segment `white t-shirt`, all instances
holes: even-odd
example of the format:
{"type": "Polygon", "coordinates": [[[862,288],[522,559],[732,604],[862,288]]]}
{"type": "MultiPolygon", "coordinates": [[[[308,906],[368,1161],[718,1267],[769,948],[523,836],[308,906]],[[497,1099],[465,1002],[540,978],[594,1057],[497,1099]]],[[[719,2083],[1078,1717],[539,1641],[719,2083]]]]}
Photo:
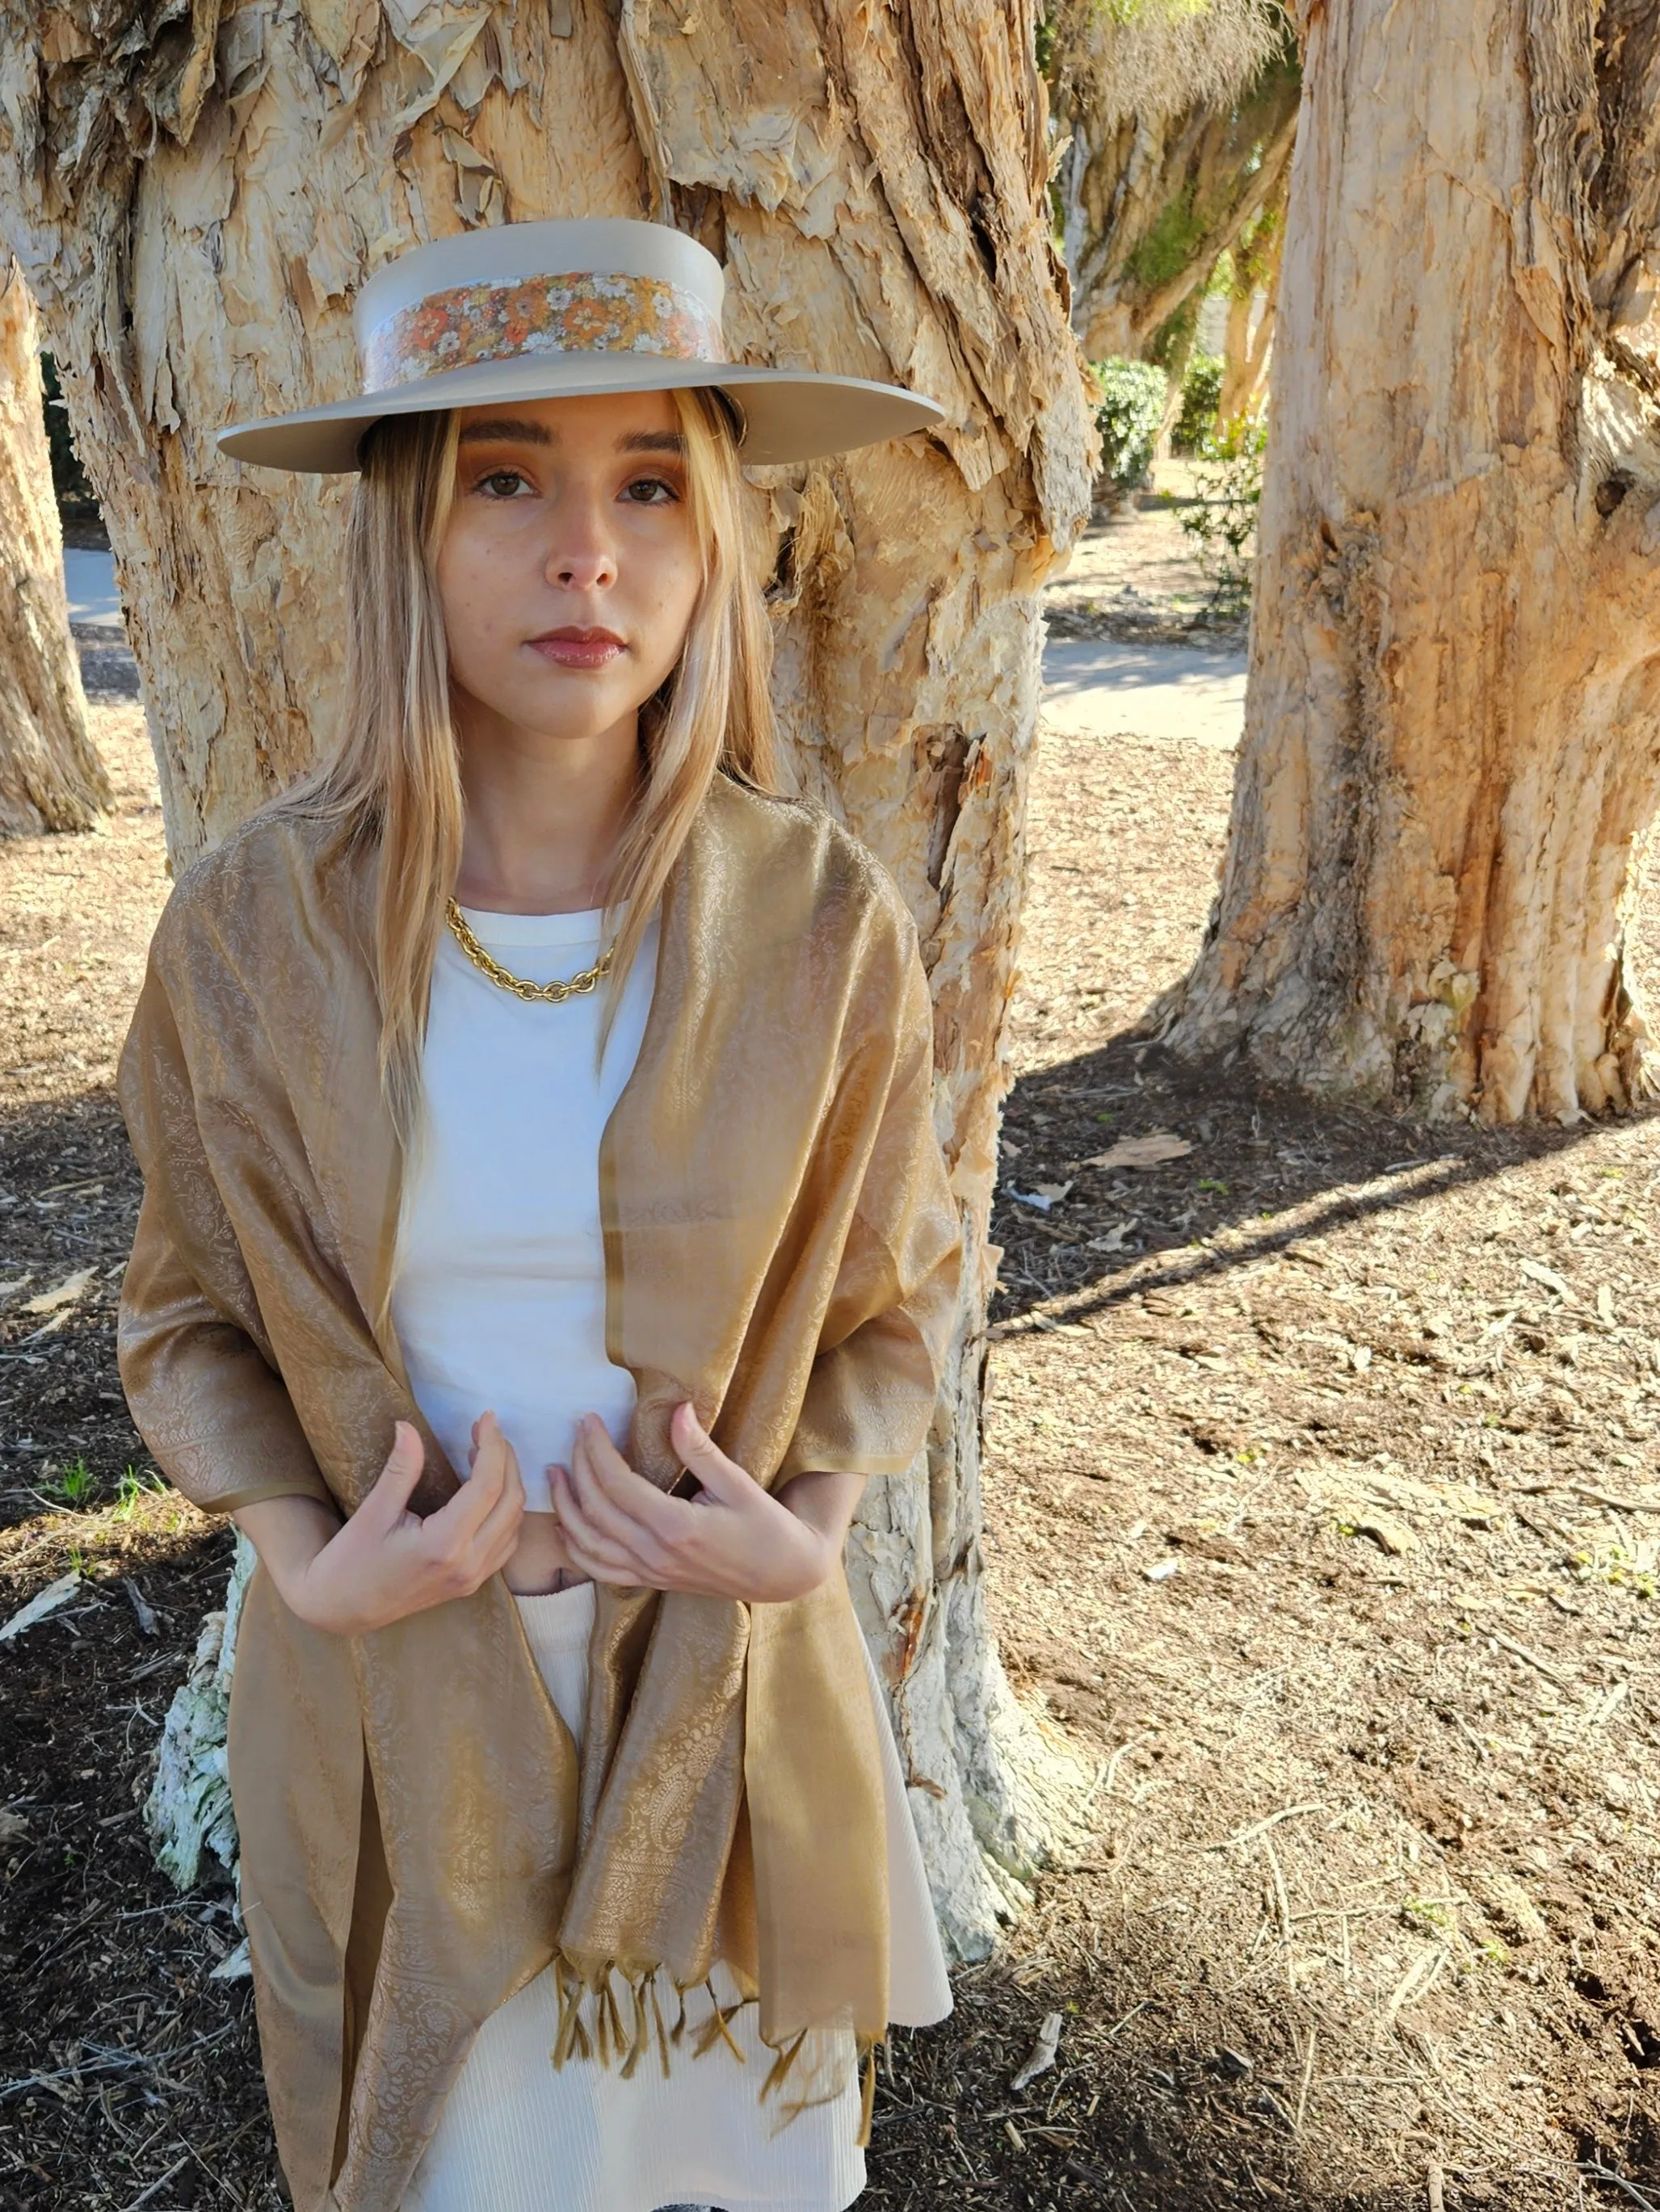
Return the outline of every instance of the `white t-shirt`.
{"type": "MultiPolygon", "coordinates": [[[[660,917],[654,914],[629,973],[599,1071],[593,1057],[606,985],[560,1003],[525,1002],[477,969],[447,928],[439,940],[423,1063],[426,1121],[406,1181],[392,1313],[417,1403],[464,1480],[474,1420],[492,1407],[518,1456],[529,1511],[551,1510],[548,1464],[569,1465],[577,1419],[595,1411],[623,1449],[636,1396],[632,1374],[606,1358],[598,1158],[600,1135],[638,1055],[654,984],[660,917]]],[[[540,915],[462,909],[470,928],[502,967],[532,982],[568,978],[593,963],[601,950],[600,910],[540,915]]]]}
{"type": "MultiPolygon", "coordinates": [[[[545,1465],[569,1462],[576,1418],[595,1410],[623,1448],[635,1401],[632,1375],[606,1359],[604,1341],[605,1267],[597,1187],[599,1139],[637,1057],[654,986],[659,929],[655,915],[631,969],[600,1071],[593,1064],[602,991],[553,1006],[523,1002],[473,968],[447,930],[440,943],[423,1057],[425,1139],[408,1176],[392,1311],[417,1402],[464,1478],[472,1420],[493,1407],[518,1454],[531,1510],[550,1509],[545,1465]]],[[[775,2054],[758,2044],[753,2007],[735,2014],[730,2031],[753,2045],[743,2067],[710,2057],[660,2073],[549,2064],[559,2006],[549,1968],[492,2014],[472,2047],[403,2204],[410,2212],[642,2212],[686,2199],[757,2212],[841,2212],[863,2187],[857,2083],[781,2134],[757,2089],[775,2054]]],[[[900,1761],[876,1675],[866,1663],[882,1750],[891,1923],[892,2018],[916,2025],[943,2018],[952,1998],[900,1761]]],[[[503,967],[533,982],[570,976],[599,956],[599,913],[534,916],[463,910],[471,928],[503,967]]],[[[516,1600],[537,1663],[575,1737],[581,1735],[594,1592],[584,1586],[516,1600]]]]}

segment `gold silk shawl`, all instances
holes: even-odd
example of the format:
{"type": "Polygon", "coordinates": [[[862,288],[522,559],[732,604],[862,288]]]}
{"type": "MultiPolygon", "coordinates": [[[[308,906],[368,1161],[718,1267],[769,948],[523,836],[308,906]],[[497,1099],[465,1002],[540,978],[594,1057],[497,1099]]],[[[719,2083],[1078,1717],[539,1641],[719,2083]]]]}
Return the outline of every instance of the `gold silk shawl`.
{"type": "MultiPolygon", "coordinates": [[[[581,1757],[546,1693],[504,1581],[353,1639],[318,1632],[291,1615],[262,1569],[248,1587],[234,1670],[228,1750],[263,2057],[281,2160],[300,2212],[395,2212],[481,2022],[550,1961],[635,2063],[645,2041],[643,1978],[660,1965],[688,1988],[726,1959],[780,2054],[818,2026],[879,2038],[887,2024],[887,1909],[879,1749],[845,1578],[784,1605],[599,1587],[581,1757]]],[[[654,997],[636,1064],[603,1133],[599,1157],[608,1355],[637,1381],[630,1462],[662,1485],[679,1472],[666,1432],[672,1406],[687,1395],[722,1448],[768,1486],[809,1469],[911,1475],[927,1439],[958,1298],[961,1225],[933,1126],[930,1003],[910,915],[881,865],[819,807],[764,797],[718,775],[666,888],[654,997]]],[[[260,815],[179,881],[159,923],[118,1083],[146,1188],[119,1311],[119,1367],[138,1429],[177,1487],[210,1513],[294,1492],[353,1510],[382,1467],[398,1416],[417,1423],[428,1452],[416,1510],[435,1510],[459,1480],[418,1413],[390,1323],[377,1330],[398,1207],[400,1155],[377,1079],[378,1011],[369,960],[374,850],[332,852],[319,826],[260,815]]]]}

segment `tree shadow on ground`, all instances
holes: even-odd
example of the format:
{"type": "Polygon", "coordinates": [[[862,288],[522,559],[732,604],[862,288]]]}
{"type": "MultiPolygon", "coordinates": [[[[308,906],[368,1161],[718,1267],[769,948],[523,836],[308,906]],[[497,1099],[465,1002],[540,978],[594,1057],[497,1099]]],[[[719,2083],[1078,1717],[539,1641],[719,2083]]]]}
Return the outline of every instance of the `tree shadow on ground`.
{"type": "Polygon", "coordinates": [[[70,1503],[112,1503],[128,1469],[141,1473],[151,1465],[130,1418],[115,1369],[114,1322],[121,1276],[130,1249],[142,1186],[117,1103],[106,1089],[67,1099],[0,1109],[0,1531],[70,1503]]]}
{"type": "Polygon", "coordinates": [[[1484,2146],[1445,2149],[1432,2064],[1405,2039],[1383,2055],[1321,2025],[1311,2036],[1309,2012],[1215,1981],[1196,1985],[1181,1978],[1151,1918],[1093,1911],[1090,1867],[1045,1881],[1040,1955],[959,1974],[955,2020],[943,2027],[899,2033],[879,2085],[868,2202],[887,2212],[927,2212],[961,2200],[1010,2212],[1214,2212],[1272,2203],[1293,2212],[1554,2212],[1632,2201],[1617,2166],[1651,2175],[1660,2162],[1660,2130],[1651,2122],[1618,2154],[1593,2126],[1578,2130],[1572,2155],[1526,2170],[1496,2165],[1484,2146]],[[1019,2090],[1012,2086],[1050,2014],[1062,2020],[1056,2063],[1019,2090]],[[1352,2065],[1347,2105],[1307,2096],[1307,2061],[1316,2054],[1327,2082],[1352,2065]]]}
{"type": "Polygon", "coordinates": [[[881,2203],[922,2208],[956,2191],[974,2203],[1189,2212],[1277,2202],[1306,2212],[1551,2212],[1569,2205],[1660,2204],[1660,2141],[1642,1875],[1633,1853],[1572,1856],[1606,1814],[1597,1767],[1644,1759],[1639,1717],[1619,1753],[1579,1711],[1625,1710],[1642,1650],[1643,1584],[1581,1528],[1633,1489],[1653,1498],[1652,1112],[1570,1128],[1426,1125],[1264,1089],[1240,1070],[1185,1064],[1129,1035],[1024,1077],[1011,1093],[992,1235],[1001,1244],[986,1450],[994,1617],[1022,1698],[1103,1768],[1088,1862],[1046,1875],[1003,1960],[960,1979],[961,2025],[909,2039],[873,2162],[881,2203]],[[1509,1954],[1477,1907],[1496,1876],[1533,1887],[1545,1907],[1509,1954]],[[1175,1131],[1192,1151],[1146,1171],[1084,1164],[1121,1139],[1175,1131]],[[1049,2012],[1063,2018],[1059,2063],[1019,2093],[1011,2085],[1049,2012]],[[1393,1481],[1401,1502],[1371,1522],[1329,1501],[1393,1481]],[[1389,1963],[1434,1960],[1444,1978],[1421,1993],[1389,1963]]]}
{"type": "Polygon", "coordinates": [[[71,2204],[240,2205],[258,2212],[279,2205],[247,1980],[212,1978],[239,1939],[227,1878],[210,1859],[197,1887],[181,1898],[154,1863],[141,1820],[163,1715],[189,1668],[205,1614],[223,1600],[232,1534],[159,1486],[126,1409],[116,1370],[113,1316],[141,1189],[115,1098],[101,1090],[0,1110],[0,1279],[12,1286],[0,1306],[0,1620],[70,1571],[81,1577],[69,1601],[4,1645],[0,1673],[0,1739],[6,1749],[0,1828],[0,1967],[9,1999],[0,2025],[0,2212],[47,2212],[71,2204]]]}
{"type": "MultiPolygon", "coordinates": [[[[1569,1156],[1608,1124],[1587,1121],[1569,1128],[1538,1123],[1494,1130],[1461,1121],[1431,1124],[1259,1085],[1240,1068],[1184,1061],[1129,1032],[1085,1054],[1030,1073],[1012,1087],[1003,1113],[1004,1145],[991,1231],[1003,1251],[991,1320],[1006,1324],[1058,1297],[1079,1318],[1146,1292],[1195,1286],[1280,1253],[1317,1260],[1321,1240],[1335,1229],[1371,1217],[1406,1212],[1526,1161],[1569,1156]],[[1172,1131],[1192,1144],[1189,1153],[1146,1170],[1085,1164],[1122,1139],[1172,1131]],[[1071,1185],[1045,1209],[1021,1196],[1071,1185]]],[[[1626,1124],[1660,1120],[1649,1108],[1626,1124]]]]}

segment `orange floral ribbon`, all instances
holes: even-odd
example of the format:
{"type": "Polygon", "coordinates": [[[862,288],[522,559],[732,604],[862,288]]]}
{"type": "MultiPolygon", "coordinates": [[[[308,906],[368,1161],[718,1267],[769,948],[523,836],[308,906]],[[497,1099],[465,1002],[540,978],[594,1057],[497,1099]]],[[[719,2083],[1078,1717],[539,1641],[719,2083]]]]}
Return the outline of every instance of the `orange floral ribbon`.
{"type": "Polygon", "coordinates": [[[699,298],[662,278],[616,273],[572,272],[509,283],[486,281],[439,291],[389,317],[373,331],[365,348],[366,389],[384,390],[445,371],[504,358],[568,352],[618,352],[720,362],[727,359],[719,320],[699,298]]]}

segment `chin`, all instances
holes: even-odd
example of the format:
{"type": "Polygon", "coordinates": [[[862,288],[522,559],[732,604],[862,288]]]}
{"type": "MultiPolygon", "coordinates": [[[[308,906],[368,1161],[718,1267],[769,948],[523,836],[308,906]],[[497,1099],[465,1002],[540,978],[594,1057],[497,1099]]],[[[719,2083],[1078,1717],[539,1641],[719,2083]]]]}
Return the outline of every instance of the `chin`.
{"type": "Polygon", "coordinates": [[[639,703],[632,696],[633,689],[612,690],[584,672],[575,678],[562,677],[548,684],[538,686],[530,696],[502,701],[494,710],[508,722],[554,739],[582,740],[598,737],[629,714],[639,703]]]}

